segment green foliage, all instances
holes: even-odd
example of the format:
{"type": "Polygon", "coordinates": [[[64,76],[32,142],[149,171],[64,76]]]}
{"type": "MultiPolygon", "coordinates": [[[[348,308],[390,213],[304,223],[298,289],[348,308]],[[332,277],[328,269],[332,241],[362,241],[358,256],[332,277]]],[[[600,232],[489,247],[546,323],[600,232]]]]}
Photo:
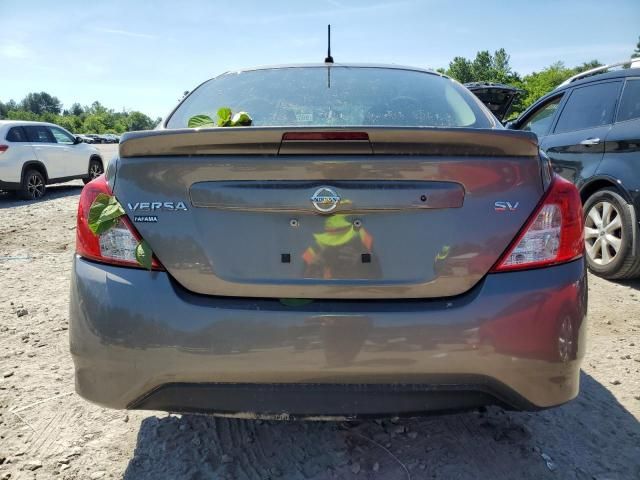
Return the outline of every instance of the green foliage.
{"type": "Polygon", "coordinates": [[[43,121],[58,124],[74,133],[113,133],[118,134],[134,130],[146,130],[153,129],[160,119],[154,120],[142,113],[137,111],[125,112],[117,112],[104,106],[99,102],[94,102],[89,106],[82,106],[78,103],[73,103],[68,110],[63,110],[58,99],[44,92],[28,94],[19,104],[12,100],[5,103],[0,102],[0,119],[43,121]]]}
{"type": "Polygon", "coordinates": [[[231,125],[231,121],[232,113],[231,109],[228,107],[221,107],[217,112],[218,119],[217,124],[220,127],[226,127],[231,125]]]}
{"type": "Polygon", "coordinates": [[[235,114],[234,114],[231,120],[231,126],[249,126],[252,124],[252,120],[248,113],[244,112],[239,112],[235,114]]]}
{"type": "Polygon", "coordinates": [[[481,51],[477,53],[475,59],[471,60],[461,57],[455,57],[450,63],[448,68],[444,73],[462,83],[473,82],[481,82],[512,83],[519,80],[518,74],[514,73],[509,64],[510,56],[506,53],[505,49],[499,49],[492,54],[488,51],[481,51]]]}
{"type": "Polygon", "coordinates": [[[636,47],[632,55],[632,58],[640,57],[640,35],[637,43],[636,46],[636,47]]]}
{"type": "Polygon", "coordinates": [[[197,115],[191,117],[188,122],[188,128],[205,128],[214,127],[215,125],[214,121],[209,116],[205,115],[197,115]]]}
{"type": "Polygon", "coordinates": [[[146,241],[142,240],[137,246],[135,251],[135,255],[136,259],[141,266],[149,270],[153,269],[152,268],[152,259],[153,253],[150,247],[146,241]]]}
{"type": "Polygon", "coordinates": [[[88,219],[88,225],[90,230],[96,235],[100,235],[116,225],[119,217],[126,213],[114,196],[101,193],[97,195],[90,207],[88,219]]]}
{"type": "Polygon", "coordinates": [[[17,120],[36,121],[40,120],[40,116],[32,112],[19,109],[20,110],[8,110],[6,118],[10,120],[17,120]]]}
{"type": "Polygon", "coordinates": [[[45,92],[38,93],[30,93],[19,103],[22,110],[33,112],[33,113],[38,115],[46,113],[59,114],[61,111],[62,105],[58,98],[52,96],[45,92]]]}
{"type": "Polygon", "coordinates": [[[127,129],[128,131],[141,130],[146,130],[153,129],[157,122],[152,121],[149,117],[140,112],[134,111],[128,114],[126,121],[127,129]]]}
{"type": "Polygon", "coordinates": [[[521,81],[514,82],[513,85],[523,90],[523,94],[517,98],[509,118],[515,118],[538,99],[548,93],[570,77],[587,70],[595,68],[603,65],[597,60],[592,60],[574,68],[567,68],[563,62],[557,62],[539,72],[534,72],[523,77],[521,81]]]}
{"type": "Polygon", "coordinates": [[[189,119],[187,127],[192,128],[209,128],[217,126],[222,127],[251,126],[252,120],[247,112],[239,112],[234,115],[229,107],[222,107],[217,112],[217,122],[216,122],[208,116],[203,114],[193,116],[189,119]]]}
{"type": "MultiPolygon", "coordinates": [[[[505,49],[501,48],[492,54],[488,51],[479,51],[473,60],[462,57],[456,57],[452,60],[444,73],[462,83],[473,82],[491,82],[511,85],[520,89],[524,92],[517,97],[512,108],[510,118],[514,118],[539,98],[552,90],[568,78],[576,74],[603,65],[597,60],[592,60],[574,68],[568,68],[561,62],[557,62],[538,72],[534,72],[523,77],[513,71],[509,63],[510,58],[505,49]]],[[[640,50],[640,41],[638,46],[640,50]]]]}
{"type": "Polygon", "coordinates": [[[463,57],[454,57],[448,68],[445,72],[447,75],[457,80],[461,83],[466,83],[474,81],[478,81],[474,75],[473,69],[471,61],[463,57]]]}

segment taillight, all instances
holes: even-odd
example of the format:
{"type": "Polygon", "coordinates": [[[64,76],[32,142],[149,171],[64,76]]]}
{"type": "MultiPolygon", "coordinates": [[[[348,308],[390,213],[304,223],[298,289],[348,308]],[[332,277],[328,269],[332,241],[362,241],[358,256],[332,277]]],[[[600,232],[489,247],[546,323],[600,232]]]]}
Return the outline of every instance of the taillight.
{"type": "Polygon", "coordinates": [[[369,141],[369,136],[367,132],[346,131],[321,131],[319,132],[287,132],[283,134],[282,141],[369,141]]]}
{"type": "Polygon", "coordinates": [[[0,144],[0,154],[1,154],[8,150],[9,146],[4,144],[0,144]]]}
{"type": "Polygon", "coordinates": [[[582,205],[577,188],[570,182],[556,175],[542,201],[516,238],[493,268],[492,272],[498,272],[534,268],[567,262],[581,257],[584,252],[582,205]]]}
{"type": "MultiPolygon", "coordinates": [[[[81,192],[78,209],[77,218],[76,253],[83,257],[104,263],[142,268],[136,259],[135,253],[136,247],[141,239],[140,235],[125,215],[120,217],[116,225],[100,235],[94,234],[90,229],[88,223],[89,210],[94,200],[100,193],[113,195],[103,174],[86,185],[81,192]]],[[[165,270],[154,256],[152,262],[152,269],[159,270],[165,270]]]]}

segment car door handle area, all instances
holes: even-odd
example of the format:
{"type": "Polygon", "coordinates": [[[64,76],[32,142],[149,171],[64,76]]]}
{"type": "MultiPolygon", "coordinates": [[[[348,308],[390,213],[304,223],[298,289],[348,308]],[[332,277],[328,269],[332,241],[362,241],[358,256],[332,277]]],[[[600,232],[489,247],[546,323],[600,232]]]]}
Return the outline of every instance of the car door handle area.
{"type": "Polygon", "coordinates": [[[584,140],[583,140],[579,143],[582,145],[588,146],[597,145],[600,143],[600,138],[591,137],[593,138],[588,138],[584,140]]]}

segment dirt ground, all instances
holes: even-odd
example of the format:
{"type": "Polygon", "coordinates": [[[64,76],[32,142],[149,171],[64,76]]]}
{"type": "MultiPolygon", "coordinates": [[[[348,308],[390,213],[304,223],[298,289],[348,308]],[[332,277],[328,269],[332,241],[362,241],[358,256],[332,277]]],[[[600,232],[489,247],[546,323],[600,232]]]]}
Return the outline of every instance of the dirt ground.
{"type": "Polygon", "coordinates": [[[45,200],[26,203],[0,194],[0,479],[90,479],[108,478],[143,479],[290,479],[360,478],[371,479],[435,478],[448,479],[640,479],[640,282],[614,283],[590,276],[590,308],[588,350],[583,366],[580,397],[562,407],[536,413],[515,413],[492,408],[479,412],[411,419],[341,423],[269,422],[106,410],[84,401],[74,393],[72,361],[68,352],[68,295],[71,260],[75,238],[75,213],[81,182],[51,188],[45,200]]]}

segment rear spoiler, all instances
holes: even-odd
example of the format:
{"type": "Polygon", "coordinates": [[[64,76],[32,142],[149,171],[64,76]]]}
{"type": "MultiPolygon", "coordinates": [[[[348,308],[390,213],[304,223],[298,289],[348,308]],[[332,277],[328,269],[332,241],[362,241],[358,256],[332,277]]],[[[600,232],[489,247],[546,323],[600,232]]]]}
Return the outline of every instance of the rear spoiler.
{"type": "Polygon", "coordinates": [[[527,132],[497,129],[447,128],[415,127],[354,127],[340,128],[294,127],[235,127],[225,128],[159,130],[132,132],[123,135],[119,145],[120,157],[179,156],[204,155],[353,155],[429,155],[452,156],[538,156],[537,135],[527,132]]]}

